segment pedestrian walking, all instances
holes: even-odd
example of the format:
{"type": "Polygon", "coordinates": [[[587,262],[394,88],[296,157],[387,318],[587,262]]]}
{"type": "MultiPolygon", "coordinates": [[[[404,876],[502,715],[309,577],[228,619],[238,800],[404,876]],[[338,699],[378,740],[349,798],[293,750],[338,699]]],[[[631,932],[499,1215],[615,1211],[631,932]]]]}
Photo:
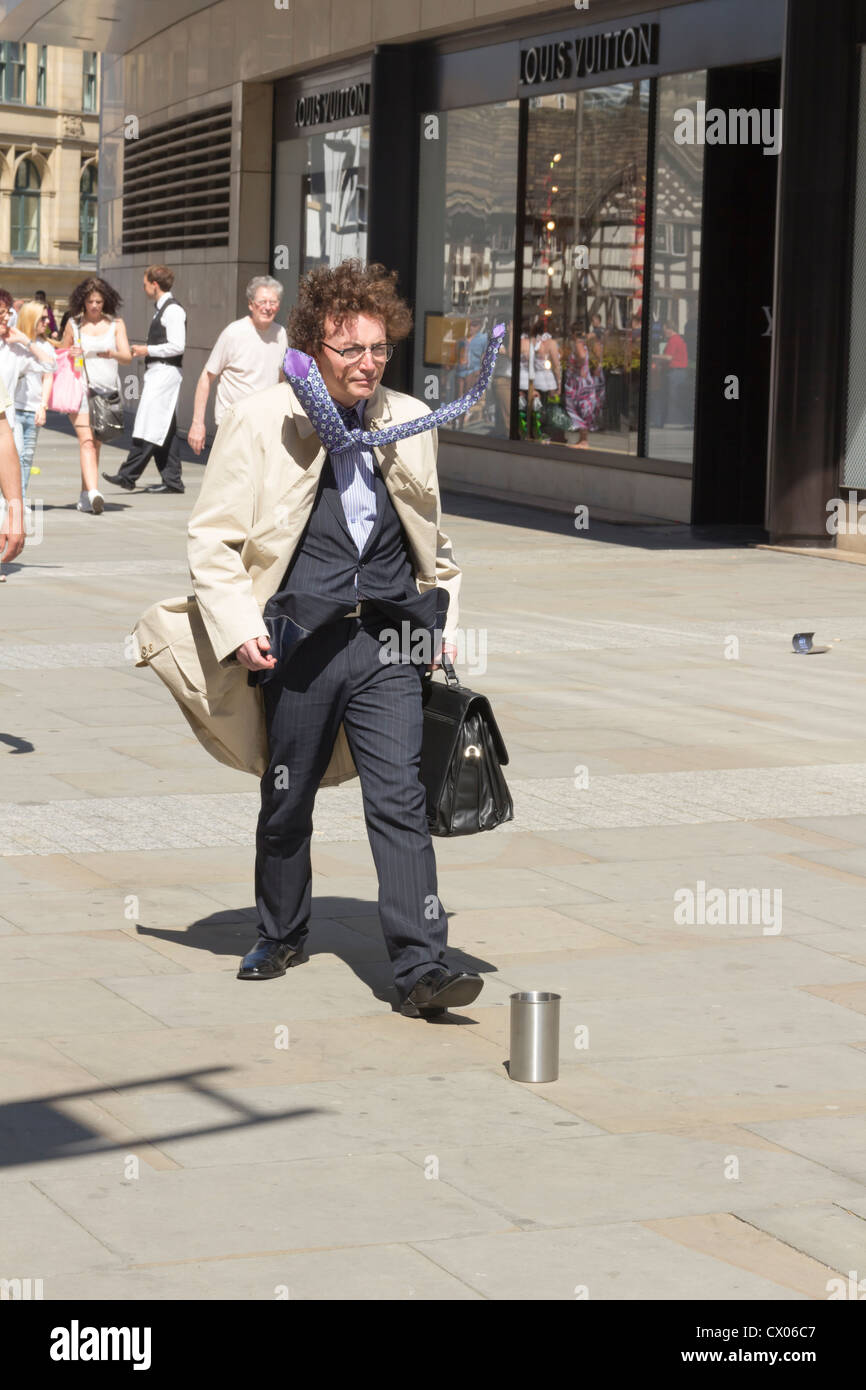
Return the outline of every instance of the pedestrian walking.
{"type": "Polygon", "coordinates": [[[183,355],[186,343],[186,312],[171,292],[175,277],[173,271],[162,265],[152,265],[144,272],[143,291],[156,306],[149,325],[146,344],[132,345],[132,355],[145,358],[145,371],[141,395],[133,427],[132,448],[117,475],[103,474],[106,480],[126,490],[133,490],[152,456],[160,473],[160,482],[145,488],[147,492],[180,494],[184,492],[177,425],[176,408],[182,380],[183,355]]]}
{"type": "Polygon", "coordinates": [[[104,499],[98,489],[98,469],[101,441],[94,436],[91,426],[87,391],[88,383],[115,391],[120,391],[118,362],[129,363],[132,357],[125,324],[117,314],[121,301],[119,293],[104,279],[95,275],[84,280],[73,290],[69,302],[69,315],[61,342],[62,349],[74,348],[82,380],[82,393],[78,408],[67,413],[78,437],[82,486],[76,509],[89,514],[101,515],[104,509],[104,499]],[[82,368],[86,358],[87,378],[82,368]]]}
{"type": "Polygon", "coordinates": [[[37,290],[34,295],[34,299],[40,302],[44,308],[47,315],[47,338],[53,338],[57,336],[58,331],[56,322],[52,307],[46,296],[45,290],[37,290]]]}
{"type": "Polygon", "coordinates": [[[20,554],[25,542],[23,502],[21,487],[21,472],[8,416],[12,409],[12,403],[2,379],[0,377],[0,582],[6,582],[6,577],[2,572],[2,564],[14,560],[20,554]]]}
{"type": "Polygon", "coordinates": [[[53,358],[53,350],[39,338],[32,339],[10,322],[13,302],[12,297],[6,289],[0,289],[0,377],[10,402],[7,413],[9,427],[14,429],[15,417],[14,401],[20,377],[33,365],[40,364],[51,367],[53,358]]]}
{"type": "Polygon", "coordinates": [[[200,454],[205,442],[205,417],[208,398],[213,382],[217,381],[214,416],[217,427],[228,408],[245,396],[277,384],[288,343],[286,329],[275,322],[284,289],[279,281],[269,276],[256,276],[249,281],[245,292],[250,313],[226,326],[219,335],[197,383],[193,411],[193,419],[186,439],[194,452],[200,454]]]}
{"type": "Polygon", "coordinates": [[[50,354],[50,361],[46,363],[31,356],[19,377],[14,402],[14,439],[20,461],[22,477],[22,495],[26,503],[28,487],[39,429],[44,425],[56,362],[56,352],[48,341],[49,321],[45,305],[36,299],[23,303],[20,310],[17,327],[31,343],[36,342],[50,354]]]}
{"type": "Polygon", "coordinates": [[[287,381],[237,402],[223,416],[189,525],[188,557],[195,601],[171,600],[145,615],[136,630],[143,659],[167,654],[197,691],[208,691],[200,738],[213,750],[241,740],[262,780],[254,875],[260,939],[239,965],[238,979],[257,982],[282,977],[298,955],[309,930],[312,886],[310,847],[317,786],[360,775],[367,829],[379,879],[379,913],[403,1013],[416,1018],[473,1002],[482,988],[481,976],[446,966],[447,918],[437,894],[436,865],[420,775],[423,675],[438,658],[437,633],[448,658],[455,656],[460,570],[442,525],[436,465],[436,416],[422,402],[380,384],[395,343],[411,332],[412,312],[396,291],[396,273],[351,259],[334,268],[317,266],[303,278],[289,324],[290,358],[306,370],[312,357],[326,393],[347,428],[366,431],[357,443],[333,437],[322,420],[314,425],[287,381]],[[262,611],[272,599],[296,642],[277,663],[262,611]],[[396,427],[384,448],[374,448],[376,433],[396,427]],[[404,436],[421,418],[430,419],[430,428],[404,436]],[[200,652],[208,674],[194,669],[200,652]],[[263,686],[260,700],[248,673],[263,686]]]}

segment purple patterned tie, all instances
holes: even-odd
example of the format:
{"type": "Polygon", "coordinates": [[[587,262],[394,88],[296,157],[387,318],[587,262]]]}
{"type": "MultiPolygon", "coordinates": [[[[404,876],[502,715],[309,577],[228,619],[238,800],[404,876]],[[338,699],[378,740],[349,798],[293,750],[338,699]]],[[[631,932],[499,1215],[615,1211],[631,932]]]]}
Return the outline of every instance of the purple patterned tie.
{"type": "Polygon", "coordinates": [[[331,454],[340,454],[354,447],[370,448],[383,446],[441,426],[456,418],[482,399],[491,379],[495,358],[501,345],[506,325],[495,324],[483,356],[478,382],[462,397],[420,417],[382,430],[368,431],[347,428],[328,392],[314,359],[301,351],[290,348],[285,356],[283,369],[289,383],[323,444],[331,454]]]}

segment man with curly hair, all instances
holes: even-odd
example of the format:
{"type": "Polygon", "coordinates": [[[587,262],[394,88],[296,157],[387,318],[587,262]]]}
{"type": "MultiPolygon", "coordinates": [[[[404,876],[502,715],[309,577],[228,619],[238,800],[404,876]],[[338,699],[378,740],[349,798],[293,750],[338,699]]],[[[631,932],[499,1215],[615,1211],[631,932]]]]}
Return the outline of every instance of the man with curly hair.
{"type": "MultiPolygon", "coordinates": [[[[221,419],[189,530],[189,560],[197,607],[217,661],[247,668],[249,682],[261,683],[267,744],[256,844],[256,894],[260,938],[241,963],[238,979],[270,981],[295,962],[310,928],[312,814],[318,785],[359,774],[367,829],[379,881],[379,913],[403,1014],[427,1018],[473,1001],[483,985],[480,976],[446,966],[447,920],[437,893],[436,866],[420,776],[423,672],[439,657],[435,644],[393,643],[394,628],[442,636],[442,652],[454,657],[460,571],[441,523],[434,430],[375,449],[359,444],[333,455],[323,446],[288,382],[236,401],[221,419]],[[288,658],[274,656],[262,609],[275,596],[296,637],[288,658]],[[340,757],[350,771],[329,776],[340,757]],[[440,630],[437,615],[448,611],[440,630]]],[[[351,259],[334,268],[318,266],[302,280],[288,327],[292,347],[313,357],[329,394],[349,429],[389,428],[430,412],[422,402],[380,384],[394,345],[412,331],[411,309],[396,293],[396,273],[351,259]]]]}

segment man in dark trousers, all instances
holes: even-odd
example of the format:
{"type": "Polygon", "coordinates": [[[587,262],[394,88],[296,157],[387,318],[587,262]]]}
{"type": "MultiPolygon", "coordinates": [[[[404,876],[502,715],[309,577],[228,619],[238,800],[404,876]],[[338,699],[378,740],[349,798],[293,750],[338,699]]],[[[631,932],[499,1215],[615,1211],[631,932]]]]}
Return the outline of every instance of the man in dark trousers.
{"type": "Polygon", "coordinates": [[[141,396],[134,423],[132,449],[117,475],[102,474],[106,480],[125,490],[132,490],[153,455],[161,476],[161,482],[146,488],[148,492],[180,494],[184,492],[176,414],[176,407],[181,385],[183,357],[186,341],[186,313],[171,292],[175,274],[165,265],[148,266],[143,278],[143,287],[148,299],[155,302],[155,309],[148,329],[147,344],[131,345],[132,357],[145,357],[145,372],[141,396]]]}
{"type": "MultiPolygon", "coordinates": [[[[240,980],[269,980],[284,975],[308,935],[312,888],[310,849],[314,801],[318,785],[360,775],[368,834],[379,880],[379,913],[403,1013],[419,1018],[472,1002],[483,987],[480,976],[446,966],[447,918],[437,895],[436,866],[420,776],[423,671],[440,655],[432,633],[438,629],[444,654],[454,657],[460,572],[441,524],[435,432],[428,431],[379,449],[358,445],[330,455],[286,382],[234,403],[221,420],[189,528],[189,563],[198,611],[218,663],[238,663],[262,681],[268,763],[262,776],[255,879],[260,939],[240,964],[240,980]],[[278,663],[273,654],[263,611],[271,599],[304,635],[278,663]],[[425,630],[432,636],[425,649],[414,637],[425,630]],[[441,630],[437,617],[448,607],[441,630]]],[[[425,414],[424,403],[379,384],[395,342],[410,333],[411,313],[384,267],[348,261],[335,268],[317,267],[302,280],[288,326],[291,345],[314,358],[328,392],[351,428],[389,428],[425,414]]]]}

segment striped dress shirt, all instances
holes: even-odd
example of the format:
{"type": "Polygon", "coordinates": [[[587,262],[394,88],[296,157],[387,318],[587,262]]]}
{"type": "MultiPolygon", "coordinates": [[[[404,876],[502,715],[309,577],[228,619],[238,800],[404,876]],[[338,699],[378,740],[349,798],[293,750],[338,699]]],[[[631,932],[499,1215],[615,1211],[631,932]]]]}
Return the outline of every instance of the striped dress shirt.
{"type": "MultiPolygon", "coordinates": [[[[375,522],[376,516],[376,499],[374,483],[374,459],[371,450],[356,447],[339,454],[330,456],[335,478],[348,528],[361,554],[375,522]]],[[[363,401],[350,408],[333,401],[348,429],[363,428],[363,401]]],[[[354,584],[357,591],[357,574],[354,584]]]]}

